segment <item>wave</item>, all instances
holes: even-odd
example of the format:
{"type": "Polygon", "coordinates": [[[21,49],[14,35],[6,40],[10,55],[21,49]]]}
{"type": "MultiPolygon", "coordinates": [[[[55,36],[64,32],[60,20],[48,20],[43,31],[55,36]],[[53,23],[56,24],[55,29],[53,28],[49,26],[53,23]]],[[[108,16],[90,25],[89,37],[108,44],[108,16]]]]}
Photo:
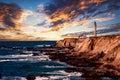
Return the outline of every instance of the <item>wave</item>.
{"type": "MultiPolygon", "coordinates": [[[[35,80],[71,80],[69,76],[54,76],[50,75],[52,76],[48,76],[40,77],[42,76],[37,76],[35,80]]],[[[24,77],[3,77],[2,80],[28,80],[24,77]]],[[[79,77],[79,78],[79,80],[83,80],[83,79],[79,77]]],[[[78,80],[78,79],[74,79],[74,80],[78,80]]]]}
{"type": "Polygon", "coordinates": [[[0,60],[0,62],[13,62],[24,61],[28,61],[28,59],[2,59],[4,60],[0,60]]]}
{"type": "MultiPolygon", "coordinates": [[[[60,76],[55,76],[57,77],[52,76],[48,77],[41,77],[37,76],[35,80],[53,80],[60,79],[60,76]]],[[[4,77],[0,80],[28,80],[24,77],[4,77]]],[[[62,80],[64,80],[63,77],[62,80]]],[[[70,79],[65,79],[68,80],[70,79]]]]}
{"type": "Polygon", "coordinates": [[[37,45],[34,47],[50,47],[52,45],[37,45]]]}
{"type": "MultiPolygon", "coordinates": [[[[55,76],[43,77],[37,76],[35,80],[71,80],[70,77],[64,76],[55,76]]],[[[2,77],[4,78],[0,79],[1,80],[28,80],[24,77],[2,77]]],[[[102,80],[112,80],[112,79],[107,77],[103,77],[102,80]]],[[[80,78],[80,77],[76,79],[71,79],[74,80],[86,80],[84,78],[80,78]]]]}
{"type": "MultiPolygon", "coordinates": [[[[44,74],[50,74],[46,76],[36,76],[36,79],[34,80],[71,80],[73,76],[74,78],[74,80],[83,80],[80,76],[83,74],[78,72],[68,73],[63,70],[57,70],[59,71],[48,72],[44,74]]],[[[1,80],[26,80],[27,75],[26,77],[21,77],[17,76],[9,77],[10,76],[4,77],[3,75],[2,79],[0,79],[1,80]]]]}
{"type": "Polygon", "coordinates": [[[20,55],[22,54],[17,54],[15,55],[0,55],[0,59],[3,58],[19,58],[32,56],[32,54],[20,55]]]}
{"type": "Polygon", "coordinates": [[[35,56],[31,56],[34,54],[28,54],[24,55],[23,53],[23,55],[19,54],[15,55],[3,55],[5,56],[1,55],[0,58],[0,62],[4,62],[15,61],[26,61],[33,62],[46,61],[51,61],[51,59],[48,59],[50,58],[46,55],[35,56]]]}
{"type": "Polygon", "coordinates": [[[0,79],[1,80],[25,80],[27,79],[23,77],[19,77],[17,76],[15,77],[2,77],[2,79],[0,79]]]}
{"type": "Polygon", "coordinates": [[[46,65],[42,67],[49,68],[66,68],[66,66],[52,66],[46,65]]]}
{"type": "Polygon", "coordinates": [[[49,72],[45,73],[51,75],[56,75],[54,77],[58,76],[59,74],[59,77],[79,77],[83,74],[80,72],[73,72],[69,73],[64,71],[65,70],[57,70],[59,71],[49,72]]]}

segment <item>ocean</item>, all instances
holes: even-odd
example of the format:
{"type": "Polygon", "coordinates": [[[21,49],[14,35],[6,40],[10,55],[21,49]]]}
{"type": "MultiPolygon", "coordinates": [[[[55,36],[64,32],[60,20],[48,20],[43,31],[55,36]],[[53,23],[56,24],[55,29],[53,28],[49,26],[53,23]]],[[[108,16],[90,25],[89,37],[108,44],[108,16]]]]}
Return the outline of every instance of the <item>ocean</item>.
{"type": "Polygon", "coordinates": [[[39,52],[40,48],[44,46],[48,46],[54,44],[55,44],[56,41],[0,41],[0,74],[1,78],[0,80],[26,80],[26,77],[31,74],[36,76],[36,79],[34,80],[84,80],[84,79],[80,77],[82,73],[78,72],[66,72],[66,69],[75,67],[73,66],[71,66],[63,62],[58,61],[54,61],[50,59],[49,60],[49,56],[39,52]],[[33,53],[40,53],[40,55],[38,56],[33,56],[33,53]]]}

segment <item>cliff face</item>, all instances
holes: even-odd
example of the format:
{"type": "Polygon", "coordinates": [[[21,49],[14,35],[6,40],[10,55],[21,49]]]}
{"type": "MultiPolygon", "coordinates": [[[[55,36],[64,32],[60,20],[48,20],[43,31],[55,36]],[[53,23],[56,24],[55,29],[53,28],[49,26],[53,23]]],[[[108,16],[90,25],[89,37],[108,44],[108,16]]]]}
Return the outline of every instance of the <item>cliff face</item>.
{"type": "Polygon", "coordinates": [[[56,47],[75,47],[76,45],[76,43],[77,39],[73,38],[66,38],[66,39],[58,41],[56,44],[56,47]]]}
{"type": "Polygon", "coordinates": [[[61,40],[56,43],[56,46],[59,47],[73,47],[72,52],[71,50],[71,55],[80,56],[80,55],[90,59],[93,58],[98,58],[100,62],[101,61],[102,62],[103,61],[105,63],[109,63],[118,67],[120,67],[120,61],[119,63],[120,59],[120,35],[111,35],[113,36],[109,36],[93,37],[81,39],[73,39],[75,38],[61,40]]]}

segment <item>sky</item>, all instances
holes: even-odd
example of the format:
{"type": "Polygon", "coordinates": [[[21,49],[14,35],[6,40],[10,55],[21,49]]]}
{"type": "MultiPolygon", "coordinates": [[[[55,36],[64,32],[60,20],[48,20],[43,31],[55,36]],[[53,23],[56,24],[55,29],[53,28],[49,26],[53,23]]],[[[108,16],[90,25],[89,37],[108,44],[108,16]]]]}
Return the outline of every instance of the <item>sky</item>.
{"type": "Polygon", "coordinates": [[[0,40],[17,40],[24,41],[38,40],[60,40],[66,38],[73,38],[77,37],[81,34],[84,34],[89,37],[89,36],[93,36],[94,26],[94,22],[98,23],[97,24],[97,34],[98,36],[107,35],[120,34],[120,0],[0,0],[0,40]]]}

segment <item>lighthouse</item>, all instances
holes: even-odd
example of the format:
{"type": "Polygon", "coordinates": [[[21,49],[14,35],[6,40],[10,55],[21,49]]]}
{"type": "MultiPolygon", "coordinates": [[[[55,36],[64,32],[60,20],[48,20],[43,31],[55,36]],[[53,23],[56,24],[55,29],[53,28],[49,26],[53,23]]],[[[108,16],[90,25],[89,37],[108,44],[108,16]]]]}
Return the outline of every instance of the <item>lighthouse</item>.
{"type": "Polygon", "coordinates": [[[98,23],[94,22],[94,34],[95,38],[97,35],[97,24],[98,23]]]}

